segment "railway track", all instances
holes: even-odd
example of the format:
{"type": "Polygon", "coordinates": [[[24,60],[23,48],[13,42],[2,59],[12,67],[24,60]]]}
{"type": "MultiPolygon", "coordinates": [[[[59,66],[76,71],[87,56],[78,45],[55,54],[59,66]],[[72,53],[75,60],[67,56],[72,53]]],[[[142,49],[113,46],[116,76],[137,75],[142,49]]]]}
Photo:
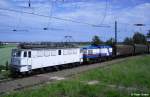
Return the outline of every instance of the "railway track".
{"type": "Polygon", "coordinates": [[[128,59],[134,58],[137,57],[141,57],[139,56],[132,56],[130,57],[129,57],[117,59],[112,60],[100,63],[98,63],[87,65],[83,65],[78,67],[72,68],[64,69],[60,71],[50,72],[48,73],[35,75],[23,78],[15,79],[10,80],[3,82],[0,83],[0,95],[2,95],[6,93],[11,91],[23,89],[29,87],[31,87],[37,85],[43,84],[47,82],[55,82],[53,81],[64,79],[76,74],[84,72],[89,70],[92,69],[100,67],[105,67],[113,64],[116,63],[122,62],[128,59]]]}

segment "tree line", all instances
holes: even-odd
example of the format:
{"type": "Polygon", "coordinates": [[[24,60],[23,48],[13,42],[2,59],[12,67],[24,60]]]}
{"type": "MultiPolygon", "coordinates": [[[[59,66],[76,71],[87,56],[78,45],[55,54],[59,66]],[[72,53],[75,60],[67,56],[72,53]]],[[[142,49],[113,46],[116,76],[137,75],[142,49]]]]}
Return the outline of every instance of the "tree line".
{"type": "MultiPolygon", "coordinates": [[[[128,45],[139,44],[148,44],[148,43],[147,39],[150,38],[150,30],[149,33],[148,32],[146,36],[143,34],[139,32],[135,32],[133,36],[134,37],[126,37],[123,42],[120,43],[128,45]]],[[[98,45],[105,44],[110,45],[114,45],[115,41],[115,39],[113,38],[111,38],[105,42],[100,39],[99,36],[95,36],[97,35],[93,36],[91,44],[94,45],[98,45]]]]}
{"type": "Polygon", "coordinates": [[[3,46],[3,42],[0,41],[0,46],[3,46]]]}

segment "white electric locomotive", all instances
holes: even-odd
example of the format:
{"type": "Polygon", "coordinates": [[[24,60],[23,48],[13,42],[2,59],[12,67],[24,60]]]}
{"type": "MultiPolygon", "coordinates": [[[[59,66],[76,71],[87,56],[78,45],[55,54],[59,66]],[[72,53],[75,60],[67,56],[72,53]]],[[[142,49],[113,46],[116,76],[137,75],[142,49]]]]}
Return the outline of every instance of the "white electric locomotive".
{"type": "Polygon", "coordinates": [[[64,47],[61,47],[57,48],[40,48],[24,49],[14,49],[12,50],[11,63],[11,68],[13,72],[17,72],[20,73],[32,71],[32,70],[42,68],[54,66],[66,64],[73,63],[82,63],[83,61],[83,55],[80,49],[81,48],[73,47],[68,48],[64,47]]]}

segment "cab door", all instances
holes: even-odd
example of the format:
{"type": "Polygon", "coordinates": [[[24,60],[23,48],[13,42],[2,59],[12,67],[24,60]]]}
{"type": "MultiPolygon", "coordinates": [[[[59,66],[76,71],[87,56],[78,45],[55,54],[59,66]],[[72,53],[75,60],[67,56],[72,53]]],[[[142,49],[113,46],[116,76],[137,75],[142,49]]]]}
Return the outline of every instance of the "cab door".
{"type": "Polygon", "coordinates": [[[28,60],[28,65],[32,65],[32,61],[31,56],[32,58],[31,53],[31,51],[28,51],[28,58],[27,62],[28,60]]]}
{"type": "Polygon", "coordinates": [[[22,65],[28,65],[28,58],[27,51],[23,51],[23,56],[22,61],[22,65]]]}
{"type": "Polygon", "coordinates": [[[26,65],[27,66],[27,70],[31,70],[32,69],[31,65],[32,65],[31,61],[32,63],[31,58],[31,51],[24,51],[23,54],[23,64],[21,65],[26,65]]]}

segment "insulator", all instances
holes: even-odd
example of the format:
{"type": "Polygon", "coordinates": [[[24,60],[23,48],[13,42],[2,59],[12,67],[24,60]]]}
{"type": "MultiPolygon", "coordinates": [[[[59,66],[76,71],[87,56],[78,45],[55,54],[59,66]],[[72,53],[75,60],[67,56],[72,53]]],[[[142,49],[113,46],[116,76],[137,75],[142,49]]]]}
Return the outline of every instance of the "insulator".
{"type": "Polygon", "coordinates": [[[14,29],[11,31],[15,31],[14,32],[18,30],[14,29]]]}
{"type": "Polygon", "coordinates": [[[43,30],[48,30],[48,28],[43,28],[43,30]]]}

